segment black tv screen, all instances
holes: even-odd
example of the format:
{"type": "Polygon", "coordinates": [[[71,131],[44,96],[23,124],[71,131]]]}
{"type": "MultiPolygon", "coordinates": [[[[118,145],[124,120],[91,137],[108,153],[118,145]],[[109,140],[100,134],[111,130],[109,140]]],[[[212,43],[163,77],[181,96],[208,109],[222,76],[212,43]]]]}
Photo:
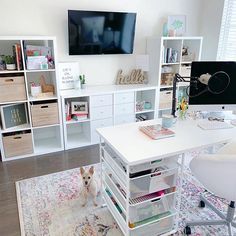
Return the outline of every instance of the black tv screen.
{"type": "Polygon", "coordinates": [[[136,17],[136,13],[113,12],[93,11],[68,10],[68,21],[69,43],[69,55],[80,55],[103,54],[129,54],[133,53],[133,46],[135,30],[136,17]]]}

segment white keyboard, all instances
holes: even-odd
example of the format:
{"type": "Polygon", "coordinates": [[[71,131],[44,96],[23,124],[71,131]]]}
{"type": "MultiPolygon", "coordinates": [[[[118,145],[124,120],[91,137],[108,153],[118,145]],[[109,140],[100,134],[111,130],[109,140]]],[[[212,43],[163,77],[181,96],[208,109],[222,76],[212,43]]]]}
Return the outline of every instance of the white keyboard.
{"type": "Polygon", "coordinates": [[[233,128],[233,126],[228,123],[227,123],[223,121],[218,121],[214,120],[212,121],[205,119],[200,121],[199,120],[198,125],[199,127],[205,130],[211,130],[220,129],[224,129],[233,128]]]}

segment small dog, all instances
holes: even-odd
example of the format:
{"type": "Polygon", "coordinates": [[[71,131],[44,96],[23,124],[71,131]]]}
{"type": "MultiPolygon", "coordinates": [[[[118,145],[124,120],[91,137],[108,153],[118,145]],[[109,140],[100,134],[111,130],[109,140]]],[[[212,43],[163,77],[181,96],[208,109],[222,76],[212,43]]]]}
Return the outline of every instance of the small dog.
{"type": "Polygon", "coordinates": [[[83,207],[86,206],[88,199],[88,198],[90,194],[93,198],[93,202],[94,206],[98,206],[96,200],[96,199],[98,192],[98,186],[96,181],[94,177],[94,168],[92,165],[88,171],[87,171],[82,167],[81,166],[80,171],[82,178],[83,188],[82,193],[84,198],[84,202],[82,205],[83,207]]]}

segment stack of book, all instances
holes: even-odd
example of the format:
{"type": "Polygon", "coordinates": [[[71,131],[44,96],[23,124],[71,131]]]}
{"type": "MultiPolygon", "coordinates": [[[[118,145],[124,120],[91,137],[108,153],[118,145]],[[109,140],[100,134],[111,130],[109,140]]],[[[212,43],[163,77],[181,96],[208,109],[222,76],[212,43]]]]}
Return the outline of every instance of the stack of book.
{"type": "Polygon", "coordinates": [[[16,44],[15,44],[12,46],[13,50],[13,55],[15,59],[16,65],[16,69],[18,70],[22,70],[23,68],[22,55],[21,51],[21,47],[19,43],[18,43],[16,44]]]}
{"type": "Polygon", "coordinates": [[[178,51],[172,48],[165,48],[164,46],[162,58],[163,63],[176,63],[178,59],[178,51]]]}
{"type": "Polygon", "coordinates": [[[173,137],[175,134],[175,132],[167,128],[162,127],[160,124],[154,124],[156,125],[151,125],[141,126],[139,127],[140,131],[141,131],[153,139],[160,139],[169,137],[173,137]]]}

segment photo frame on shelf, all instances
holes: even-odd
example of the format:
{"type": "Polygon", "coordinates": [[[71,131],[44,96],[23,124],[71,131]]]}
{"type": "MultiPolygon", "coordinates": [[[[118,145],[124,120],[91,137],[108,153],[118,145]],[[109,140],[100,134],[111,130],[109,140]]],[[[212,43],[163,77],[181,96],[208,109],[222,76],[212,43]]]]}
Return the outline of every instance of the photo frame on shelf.
{"type": "Polygon", "coordinates": [[[29,120],[28,119],[26,103],[20,103],[18,104],[14,104],[1,106],[0,111],[1,109],[1,114],[2,128],[3,130],[11,128],[19,127],[20,126],[29,124],[29,120]]]}
{"type": "Polygon", "coordinates": [[[79,63],[77,62],[61,62],[59,63],[58,64],[59,84],[60,89],[62,90],[69,89],[73,89],[74,87],[74,82],[76,77],[79,77],[80,73],[79,63]]]}
{"type": "Polygon", "coordinates": [[[168,30],[168,36],[183,36],[186,32],[186,15],[169,15],[168,18],[167,26],[168,30]]]}
{"type": "Polygon", "coordinates": [[[71,114],[76,115],[88,114],[88,102],[82,102],[78,101],[80,102],[71,102],[71,114]]]}

